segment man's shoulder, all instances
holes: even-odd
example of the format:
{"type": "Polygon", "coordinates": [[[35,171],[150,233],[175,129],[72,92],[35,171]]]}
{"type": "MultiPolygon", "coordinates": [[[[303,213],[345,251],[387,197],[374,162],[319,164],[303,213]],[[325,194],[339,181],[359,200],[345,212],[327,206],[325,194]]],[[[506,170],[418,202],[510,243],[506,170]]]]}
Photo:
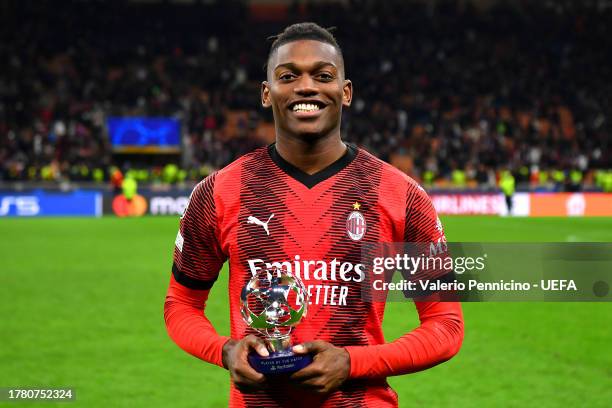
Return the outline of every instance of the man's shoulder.
{"type": "Polygon", "coordinates": [[[242,171],[245,164],[251,162],[261,162],[267,157],[268,153],[268,147],[260,147],[248,153],[243,155],[232,162],[226,166],[216,172],[216,177],[220,180],[233,177],[242,171]]]}
{"type": "Polygon", "coordinates": [[[414,189],[418,189],[424,191],[417,181],[416,181],[405,173],[394,166],[384,161],[370,153],[366,150],[358,146],[358,157],[361,157],[362,161],[372,163],[374,166],[379,167],[384,178],[391,183],[400,186],[408,188],[409,190],[414,189]]]}
{"type": "Polygon", "coordinates": [[[199,203],[196,205],[217,205],[222,202],[228,204],[239,202],[240,194],[237,193],[240,189],[241,174],[245,165],[251,162],[262,162],[267,154],[267,147],[260,147],[238,158],[226,166],[218,170],[213,172],[196,184],[192,191],[189,202],[199,203]]]}
{"type": "Polygon", "coordinates": [[[243,170],[245,164],[251,162],[260,162],[264,160],[267,154],[267,147],[261,147],[241,156],[221,169],[215,171],[199,182],[196,188],[218,188],[219,186],[223,186],[227,184],[232,184],[240,178],[240,174],[243,170]]]}

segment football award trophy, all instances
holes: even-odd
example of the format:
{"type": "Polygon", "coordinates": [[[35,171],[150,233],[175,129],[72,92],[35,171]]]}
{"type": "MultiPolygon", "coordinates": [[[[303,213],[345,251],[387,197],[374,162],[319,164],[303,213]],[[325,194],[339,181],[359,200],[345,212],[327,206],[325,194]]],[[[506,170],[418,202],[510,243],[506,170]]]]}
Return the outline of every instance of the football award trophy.
{"type": "Polygon", "coordinates": [[[312,362],[312,356],[308,354],[294,354],[291,349],[290,332],[306,316],[308,301],[308,294],[300,278],[282,269],[270,269],[262,272],[252,277],[242,290],[241,299],[241,310],[243,318],[247,325],[262,334],[270,355],[264,358],[255,352],[250,353],[248,357],[249,362],[256,371],[266,375],[290,373],[297,371],[312,362]]]}

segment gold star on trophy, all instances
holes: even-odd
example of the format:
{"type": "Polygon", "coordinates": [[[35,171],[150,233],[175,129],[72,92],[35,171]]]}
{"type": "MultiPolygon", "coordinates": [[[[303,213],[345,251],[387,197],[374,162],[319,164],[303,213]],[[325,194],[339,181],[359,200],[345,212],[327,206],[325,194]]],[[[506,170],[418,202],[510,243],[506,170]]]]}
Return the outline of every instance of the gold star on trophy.
{"type": "Polygon", "coordinates": [[[356,201],[353,205],[354,210],[359,210],[361,206],[362,205],[357,202],[356,201]]]}

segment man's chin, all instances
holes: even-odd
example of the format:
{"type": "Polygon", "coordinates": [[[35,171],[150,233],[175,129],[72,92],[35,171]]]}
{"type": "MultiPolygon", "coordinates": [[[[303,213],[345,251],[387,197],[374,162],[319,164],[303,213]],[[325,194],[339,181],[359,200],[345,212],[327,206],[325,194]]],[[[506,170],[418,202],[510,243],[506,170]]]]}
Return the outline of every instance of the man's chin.
{"type": "Polygon", "coordinates": [[[319,127],[314,127],[305,126],[301,127],[290,129],[290,134],[291,134],[298,138],[306,140],[314,140],[322,138],[326,136],[330,133],[330,129],[323,129],[319,127]]]}

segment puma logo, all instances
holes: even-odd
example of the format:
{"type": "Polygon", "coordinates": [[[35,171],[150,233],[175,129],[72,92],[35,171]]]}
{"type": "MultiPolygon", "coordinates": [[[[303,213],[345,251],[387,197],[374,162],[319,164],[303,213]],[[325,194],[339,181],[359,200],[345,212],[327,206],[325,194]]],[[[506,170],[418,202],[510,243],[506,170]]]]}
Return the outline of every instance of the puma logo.
{"type": "Polygon", "coordinates": [[[270,235],[268,227],[268,224],[270,221],[274,216],[274,214],[271,214],[267,221],[265,223],[261,221],[257,218],[253,216],[249,216],[247,220],[248,225],[249,224],[254,224],[262,226],[265,230],[267,235],[270,235]]]}

